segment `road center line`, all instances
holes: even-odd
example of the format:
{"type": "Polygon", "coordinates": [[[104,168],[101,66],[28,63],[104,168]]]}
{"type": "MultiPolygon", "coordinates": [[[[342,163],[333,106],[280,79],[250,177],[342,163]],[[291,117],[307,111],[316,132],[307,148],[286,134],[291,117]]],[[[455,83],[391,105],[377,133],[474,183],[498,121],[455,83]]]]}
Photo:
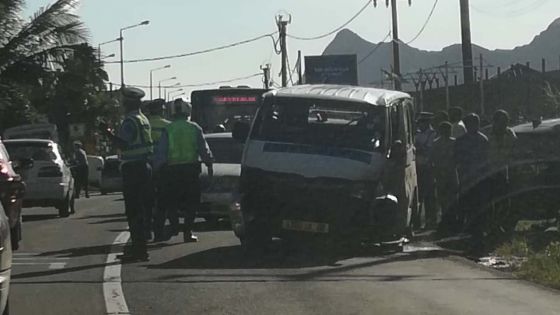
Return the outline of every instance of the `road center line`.
{"type": "MultiPolygon", "coordinates": [[[[123,253],[108,253],[106,264],[104,271],[103,282],[103,290],[107,314],[130,314],[126,302],[122,288],[121,269],[122,266],[120,262],[117,258],[117,256],[123,253]]],[[[130,236],[129,232],[121,232],[114,241],[112,245],[111,252],[117,246],[126,244],[130,236]]]]}

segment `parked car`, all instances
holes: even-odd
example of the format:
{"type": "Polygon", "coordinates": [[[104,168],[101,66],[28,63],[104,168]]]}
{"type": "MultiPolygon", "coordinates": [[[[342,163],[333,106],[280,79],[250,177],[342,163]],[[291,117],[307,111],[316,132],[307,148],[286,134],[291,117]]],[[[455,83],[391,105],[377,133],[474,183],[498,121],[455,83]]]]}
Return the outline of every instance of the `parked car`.
{"type": "Polygon", "coordinates": [[[10,225],[9,221],[1,202],[0,204],[0,311],[4,315],[9,315],[9,309],[8,302],[10,287],[11,272],[12,262],[12,251],[10,233],[10,225]]]}
{"type": "Polygon", "coordinates": [[[100,191],[102,195],[113,192],[123,192],[123,187],[121,171],[120,169],[121,161],[118,156],[114,155],[115,156],[109,156],[105,158],[104,165],[101,174],[100,186],[100,191]]]}
{"type": "Polygon", "coordinates": [[[52,124],[45,123],[43,124],[32,124],[22,125],[6,129],[4,132],[4,140],[21,139],[40,139],[51,140],[57,143],[59,138],[56,125],[52,124]]]}
{"type": "Polygon", "coordinates": [[[239,236],[244,249],[251,250],[260,248],[275,236],[294,244],[303,241],[332,241],[332,244],[351,245],[362,242],[397,243],[402,244],[403,237],[411,234],[413,219],[418,213],[418,194],[415,159],[413,120],[415,116],[411,96],[401,92],[352,86],[320,85],[302,85],[266,93],[252,125],[240,123],[233,130],[234,138],[245,143],[240,182],[242,220],[234,231],[239,236]]]}
{"type": "Polygon", "coordinates": [[[101,180],[104,163],[104,159],[100,156],[95,156],[89,155],[87,156],[88,164],[88,180],[89,184],[94,186],[99,187],[101,180]]]}
{"type": "Polygon", "coordinates": [[[15,172],[31,167],[32,165],[30,161],[11,161],[9,156],[0,138],[0,201],[3,206],[9,220],[11,233],[12,249],[18,249],[22,234],[21,213],[23,202],[23,198],[25,190],[25,186],[20,175],[15,172]]]}
{"type": "Polygon", "coordinates": [[[26,193],[23,199],[23,207],[56,207],[61,217],[66,217],[74,212],[74,180],[72,176],[70,168],[63,159],[58,144],[51,140],[35,139],[18,139],[16,140],[6,140],[4,143],[11,157],[16,160],[30,160],[34,163],[29,169],[25,169],[20,172],[26,185],[26,193]]]}
{"type": "Polygon", "coordinates": [[[232,205],[238,201],[238,193],[239,179],[241,171],[241,159],[243,151],[243,144],[233,139],[231,133],[217,133],[206,135],[206,139],[214,156],[215,160],[213,166],[214,174],[212,179],[208,179],[208,172],[204,165],[201,177],[201,207],[198,212],[197,216],[203,218],[210,223],[215,223],[220,219],[229,218],[232,205]]]}

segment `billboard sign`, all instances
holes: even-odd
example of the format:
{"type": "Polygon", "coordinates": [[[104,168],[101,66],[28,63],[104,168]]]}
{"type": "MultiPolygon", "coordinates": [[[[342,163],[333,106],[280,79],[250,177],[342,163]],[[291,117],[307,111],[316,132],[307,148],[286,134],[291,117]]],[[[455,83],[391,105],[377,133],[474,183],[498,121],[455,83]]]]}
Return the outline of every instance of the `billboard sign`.
{"type": "Polygon", "coordinates": [[[307,84],[331,84],[354,85],[358,85],[358,78],[357,55],[325,55],[323,56],[309,56],[305,57],[305,78],[307,84]]]}

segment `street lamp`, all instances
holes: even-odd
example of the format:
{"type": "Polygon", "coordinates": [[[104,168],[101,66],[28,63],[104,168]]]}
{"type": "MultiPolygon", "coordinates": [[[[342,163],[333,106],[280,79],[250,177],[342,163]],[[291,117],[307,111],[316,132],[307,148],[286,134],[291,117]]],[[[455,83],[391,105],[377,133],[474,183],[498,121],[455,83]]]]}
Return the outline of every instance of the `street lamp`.
{"type": "Polygon", "coordinates": [[[172,85],[168,86],[167,85],[164,89],[164,96],[168,94],[167,91],[168,88],[177,87],[181,85],[181,83],[179,82],[176,83],[172,85]]]}
{"type": "Polygon", "coordinates": [[[182,88],[174,90],[173,90],[167,93],[169,94],[167,94],[168,98],[167,98],[170,102],[172,98],[171,99],[171,95],[176,93],[178,92],[182,92],[185,90],[182,88]]]}
{"type": "Polygon", "coordinates": [[[172,66],[170,65],[165,65],[165,66],[157,68],[150,70],[150,99],[153,100],[153,72],[169,68],[172,66]]]}
{"type": "Polygon", "coordinates": [[[121,81],[121,88],[124,87],[124,67],[123,46],[123,42],[124,38],[123,35],[123,31],[134,28],[146,25],[148,25],[150,22],[147,20],[137,24],[125,27],[120,29],[120,36],[118,39],[120,42],[120,61],[121,81]]]}
{"type": "Polygon", "coordinates": [[[113,40],[112,40],[101,43],[98,44],[98,60],[101,60],[101,46],[111,43],[116,42],[120,40],[120,38],[118,38],[113,40]]]}
{"type": "Polygon", "coordinates": [[[110,54],[105,56],[101,56],[100,59],[101,60],[107,59],[110,58],[115,57],[115,56],[114,52],[113,54],[110,54]]]}
{"type": "MultiPolygon", "coordinates": [[[[165,80],[160,80],[158,83],[158,91],[159,89],[158,96],[159,98],[163,98],[162,97],[161,93],[162,91],[161,83],[169,81],[175,80],[178,78],[176,77],[170,77],[172,78],[163,79],[165,80]]],[[[164,95],[165,97],[165,94],[164,95]]]]}

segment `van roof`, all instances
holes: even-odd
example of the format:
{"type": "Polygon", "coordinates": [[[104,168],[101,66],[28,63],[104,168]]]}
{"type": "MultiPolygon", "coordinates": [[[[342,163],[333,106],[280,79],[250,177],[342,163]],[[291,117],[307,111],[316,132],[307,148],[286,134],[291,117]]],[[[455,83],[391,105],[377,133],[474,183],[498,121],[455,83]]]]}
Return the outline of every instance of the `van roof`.
{"type": "Polygon", "coordinates": [[[514,132],[519,134],[524,133],[542,133],[555,132],[560,130],[560,119],[549,119],[547,120],[543,120],[538,126],[534,127],[532,123],[527,123],[523,124],[513,127],[514,132]]]}
{"type": "Polygon", "coordinates": [[[51,140],[45,139],[7,139],[2,141],[7,144],[12,143],[31,143],[35,144],[39,143],[44,144],[55,144],[55,142],[51,140]]]}
{"type": "Polygon", "coordinates": [[[273,95],[281,97],[310,98],[316,98],[336,100],[350,100],[368,103],[368,104],[376,106],[388,106],[394,101],[400,99],[409,99],[411,98],[409,94],[397,91],[363,87],[338,85],[299,85],[291,87],[284,88],[269,92],[273,95]]]}

